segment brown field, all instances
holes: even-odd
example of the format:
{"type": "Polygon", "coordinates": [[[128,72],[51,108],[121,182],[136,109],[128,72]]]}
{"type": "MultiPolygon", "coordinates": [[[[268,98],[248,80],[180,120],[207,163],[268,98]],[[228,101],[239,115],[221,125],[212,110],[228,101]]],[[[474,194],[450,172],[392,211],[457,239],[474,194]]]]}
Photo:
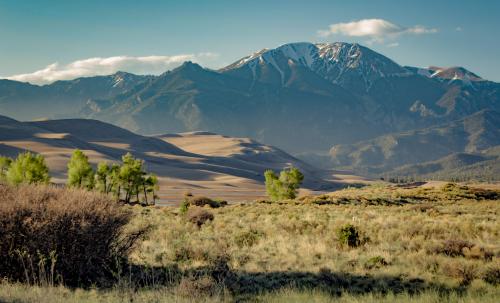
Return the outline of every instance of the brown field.
{"type": "Polygon", "coordinates": [[[72,290],[62,287],[30,286],[8,283],[0,284],[0,302],[275,302],[496,302],[500,293],[500,252],[499,191],[484,190],[478,183],[473,187],[446,184],[437,186],[399,187],[379,184],[359,189],[352,188],[317,196],[305,196],[292,201],[240,203],[217,208],[203,207],[201,212],[211,213],[214,217],[199,227],[190,222],[193,213],[183,214],[178,207],[152,207],[128,206],[135,214],[129,228],[134,229],[145,224],[152,226],[151,232],[130,255],[130,261],[143,269],[144,286],[134,286],[134,276],[124,276],[112,289],[72,290]],[[353,225],[359,233],[359,243],[352,247],[340,243],[339,229],[347,224],[353,225]]]}

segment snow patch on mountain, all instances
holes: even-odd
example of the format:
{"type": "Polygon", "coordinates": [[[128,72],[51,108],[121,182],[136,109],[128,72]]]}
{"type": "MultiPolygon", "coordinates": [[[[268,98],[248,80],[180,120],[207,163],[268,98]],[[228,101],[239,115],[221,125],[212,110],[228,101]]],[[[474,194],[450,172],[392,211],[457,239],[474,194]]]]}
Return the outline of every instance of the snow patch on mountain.
{"type": "Polygon", "coordinates": [[[245,57],[222,69],[223,72],[233,70],[249,68],[255,81],[259,74],[257,70],[265,66],[273,69],[279,73],[281,77],[281,84],[285,85],[287,82],[285,70],[296,65],[300,65],[307,68],[329,81],[333,83],[342,85],[346,81],[350,81],[354,77],[363,82],[367,91],[375,81],[379,78],[395,76],[407,76],[413,74],[388,58],[356,43],[354,44],[340,42],[330,43],[320,43],[314,44],[305,42],[285,44],[273,49],[264,49],[249,56],[245,57]]]}

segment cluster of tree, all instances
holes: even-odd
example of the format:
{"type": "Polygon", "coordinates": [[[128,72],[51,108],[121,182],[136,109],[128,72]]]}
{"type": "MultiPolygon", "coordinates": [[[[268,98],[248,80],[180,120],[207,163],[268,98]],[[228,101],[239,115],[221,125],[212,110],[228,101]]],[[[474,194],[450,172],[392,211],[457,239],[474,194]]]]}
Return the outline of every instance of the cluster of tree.
{"type": "Polygon", "coordinates": [[[157,198],[156,193],[158,189],[158,178],[153,174],[148,174],[144,168],[144,161],[140,159],[136,159],[129,153],[123,156],[121,165],[117,164],[109,164],[105,162],[99,163],[95,172],[87,159],[89,158],[80,150],[75,150],[68,164],[68,187],[73,187],[91,189],[95,189],[106,194],[112,194],[119,200],[129,203],[135,198],[135,202],[145,204],[154,204],[157,198]]]}
{"type": "Polygon", "coordinates": [[[41,183],[46,184],[50,182],[49,170],[42,155],[36,155],[29,152],[18,154],[16,159],[0,156],[0,179],[9,183],[9,184],[16,185],[23,183],[30,183],[28,184],[41,183]]]}
{"type": "MultiPolygon", "coordinates": [[[[129,203],[134,199],[136,203],[150,204],[154,204],[157,198],[156,193],[158,190],[158,178],[153,174],[148,174],[145,170],[144,165],[144,161],[135,158],[129,153],[123,156],[121,164],[109,164],[105,162],[99,163],[95,172],[91,166],[86,155],[82,151],[77,149],[73,153],[68,165],[68,172],[67,187],[83,188],[90,190],[97,190],[103,193],[115,195],[116,199],[129,203]]],[[[50,181],[49,170],[42,155],[36,155],[29,152],[19,154],[16,159],[0,156],[0,181],[5,181],[10,184],[17,185],[22,183],[33,184],[48,184],[50,181]]]]}
{"type": "Polygon", "coordinates": [[[303,174],[295,167],[291,167],[286,169],[282,170],[278,176],[274,171],[270,170],[265,171],[265,180],[266,190],[269,197],[273,200],[279,200],[292,199],[296,198],[299,188],[304,178],[303,174]]]}

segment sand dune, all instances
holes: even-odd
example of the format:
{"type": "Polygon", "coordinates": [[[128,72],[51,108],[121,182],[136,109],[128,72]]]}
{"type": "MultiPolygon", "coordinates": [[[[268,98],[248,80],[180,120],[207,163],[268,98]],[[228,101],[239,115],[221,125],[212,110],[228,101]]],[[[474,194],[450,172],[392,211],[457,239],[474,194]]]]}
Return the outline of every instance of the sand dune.
{"type": "Polygon", "coordinates": [[[85,152],[94,166],[100,161],[117,162],[122,155],[129,152],[146,161],[146,168],[159,176],[161,190],[159,194],[162,203],[175,203],[181,200],[185,192],[237,201],[253,200],[264,197],[263,172],[267,169],[279,170],[290,165],[298,167],[306,175],[303,192],[334,189],[345,183],[357,183],[368,181],[345,172],[330,172],[317,169],[272,146],[262,144],[247,138],[235,138],[204,132],[169,134],[157,136],[141,136],[115,126],[95,120],[74,119],[21,122],[5,117],[0,117],[0,154],[13,157],[21,151],[28,150],[44,155],[50,168],[54,182],[63,183],[66,177],[66,166],[73,150],[79,148],[85,152]]]}

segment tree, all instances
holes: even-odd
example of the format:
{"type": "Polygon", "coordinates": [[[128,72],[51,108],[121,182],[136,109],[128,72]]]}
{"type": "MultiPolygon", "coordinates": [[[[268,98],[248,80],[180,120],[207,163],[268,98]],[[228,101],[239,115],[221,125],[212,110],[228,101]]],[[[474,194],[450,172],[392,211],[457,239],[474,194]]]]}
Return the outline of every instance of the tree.
{"type": "Polygon", "coordinates": [[[148,198],[148,194],[151,194],[153,202],[154,205],[156,201],[156,192],[159,188],[157,175],[152,174],[143,179],[143,185],[142,185],[144,193],[145,203],[149,205],[148,198]]]}
{"type": "Polygon", "coordinates": [[[274,200],[294,199],[303,180],[304,176],[298,169],[294,167],[290,167],[281,171],[279,177],[275,172],[271,170],[265,171],[265,178],[266,190],[269,197],[274,200]]]}
{"type": "Polygon", "coordinates": [[[33,184],[38,183],[46,184],[50,182],[49,170],[42,155],[35,155],[29,152],[19,154],[17,158],[11,163],[7,171],[6,176],[7,182],[11,184],[16,185],[23,183],[33,184]]]}
{"type": "Polygon", "coordinates": [[[144,162],[142,160],[134,158],[130,153],[128,153],[121,158],[123,163],[119,170],[118,176],[119,186],[120,188],[119,193],[122,189],[125,194],[125,202],[129,203],[134,195],[137,197],[137,202],[139,202],[139,193],[143,184],[144,184],[143,180],[145,173],[143,166],[144,162]]]}
{"type": "Polygon", "coordinates": [[[111,166],[104,162],[98,164],[97,170],[95,176],[96,188],[101,192],[108,194],[113,193],[117,200],[122,200],[124,194],[123,201],[129,204],[134,196],[137,203],[142,203],[149,204],[149,201],[156,202],[158,188],[158,178],[153,174],[148,175],[144,168],[144,161],[140,159],[136,159],[132,154],[128,153],[122,157],[122,165],[114,164],[111,166]],[[141,195],[144,195],[141,201],[141,195]]]}
{"type": "Polygon", "coordinates": [[[96,189],[103,193],[108,194],[116,191],[118,180],[118,172],[120,168],[117,164],[110,165],[105,162],[99,162],[95,176],[95,185],[96,189]]]}
{"type": "Polygon", "coordinates": [[[88,158],[80,149],[76,149],[73,153],[71,158],[67,166],[68,168],[68,179],[67,183],[69,187],[86,188],[91,190],[94,186],[94,171],[89,163],[88,158]]]}
{"type": "Polygon", "coordinates": [[[12,162],[12,159],[8,157],[0,156],[0,181],[3,180],[5,180],[7,172],[12,162]]]}

